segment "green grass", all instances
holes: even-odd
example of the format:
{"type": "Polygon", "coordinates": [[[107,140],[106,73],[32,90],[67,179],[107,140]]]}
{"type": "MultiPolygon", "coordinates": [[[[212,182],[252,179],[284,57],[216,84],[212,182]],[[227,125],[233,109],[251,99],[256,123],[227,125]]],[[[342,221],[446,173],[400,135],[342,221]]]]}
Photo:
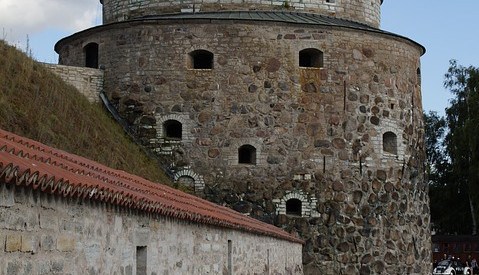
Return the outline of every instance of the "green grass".
{"type": "Polygon", "coordinates": [[[121,128],[107,113],[100,104],[92,104],[73,87],[64,82],[41,64],[31,59],[13,47],[0,40],[0,128],[38,141],[53,147],[94,160],[115,169],[123,170],[140,176],[156,182],[172,185],[171,181],[162,171],[155,161],[148,158],[139,147],[126,136],[121,128]]]}

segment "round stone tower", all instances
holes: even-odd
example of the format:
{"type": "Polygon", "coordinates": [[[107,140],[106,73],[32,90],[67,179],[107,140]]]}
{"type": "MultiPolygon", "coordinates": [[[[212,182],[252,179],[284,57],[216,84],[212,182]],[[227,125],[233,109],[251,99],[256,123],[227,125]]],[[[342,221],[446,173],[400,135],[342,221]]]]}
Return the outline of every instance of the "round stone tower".
{"type": "Polygon", "coordinates": [[[384,0],[310,0],[306,1],[302,0],[281,0],[277,1],[271,0],[200,0],[183,0],[179,1],[163,0],[99,0],[103,5],[103,17],[104,23],[109,23],[123,21],[138,17],[153,16],[160,14],[183,12],[232,11],[236,10],[241,11],[280,10],[292,10],[306,12],[317,13],[355,21],[364,23],[375,27],[379,27],[380,17],[380,6],[384,0]]]}
{"type": "Polygon", "coordinates": [[[231,1],[102,0],[105,25],[85,30],[63,39],[55,45],[62,65],[100,67],[104,72],[104,92],[143,143],[167,162],[177,181],[189,187],[192,193],[280,227],[305,239],[303,258],[304,274],[428,274],[431,269],[428,189],[424,177],[424,138],[420,82],[420,57],[426,50],[415,41],[378,29],[381,0],[231,1]]]}

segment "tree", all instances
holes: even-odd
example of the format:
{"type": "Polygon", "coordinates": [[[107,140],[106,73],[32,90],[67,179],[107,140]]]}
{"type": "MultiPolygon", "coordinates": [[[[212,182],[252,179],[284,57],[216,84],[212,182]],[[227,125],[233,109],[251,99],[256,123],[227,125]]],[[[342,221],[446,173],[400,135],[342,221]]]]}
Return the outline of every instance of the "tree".
{"type": "Polygon", "coordinates": [[[444,86],[450,90],[454,97],[451,101],[450,107],[446,108],[446,118],[448,130],[445,140],[445,144],[448,156],[450,159],[452,174],[454,181],[452,185],[456,185],[459,192],[466,193],[471,215],[470,219],[472,228],[472,234],[477,234],[476,210],[477,199],[479,199],[479,111],[479,69],[472,66],[466,67],[459,65],[453,59],[445,76],[444,86]]]}
{"type": "Polygon", "coordinates": [[[447,127],[445,119],[441,117],[435,112],[429,112],[428,114],[424,114],[427,161],[427,170],[431,210],[431,218],[437,232],[441,234],[463,234],[470,231],[470,212],[465,193],[461,192],[452,175],[452,167],[447,149],[444,144],[447,127]]]}
{"type": "Polygon", "coordinates": [[[427,114],[424,114],[425,133],[426,141],[425,141],[427,157],[427,171],[430,183],[435,184],[440,183],[444,183],[444,174],[448,169],[449,164],[448,161],[447,152],[446,152],[443,144],[446,131],[446,123],[444,118],[439,116],[436,112],[431,111],[427,114]]]}

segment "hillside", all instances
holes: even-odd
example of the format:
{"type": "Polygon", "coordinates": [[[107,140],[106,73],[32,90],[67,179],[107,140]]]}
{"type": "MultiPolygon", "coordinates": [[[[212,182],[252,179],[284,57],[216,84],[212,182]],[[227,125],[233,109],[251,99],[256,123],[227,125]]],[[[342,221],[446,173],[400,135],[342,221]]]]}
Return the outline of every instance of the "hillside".
{"type": "Polygon", "coordinates": [[[148,158],[139,147],[130,140],[116,123],[99,104],[92,104],[74,88],[64,82],[37,62],[29,58],[23,53],[11,46],[7,45],[4,41],[0,41],[0,128],[41,142],[46,144],[96,161],[115,169],[123,170],[143,177],[153,181],[171,185],[169,178],[164,174],[155,161],[148,158]]]}

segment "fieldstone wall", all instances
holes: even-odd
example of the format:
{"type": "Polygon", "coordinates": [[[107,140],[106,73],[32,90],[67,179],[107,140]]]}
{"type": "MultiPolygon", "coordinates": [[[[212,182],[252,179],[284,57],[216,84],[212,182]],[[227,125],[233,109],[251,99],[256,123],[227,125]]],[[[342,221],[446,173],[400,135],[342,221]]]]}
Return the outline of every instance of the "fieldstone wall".
{"type": "Polygon", "coordinates": [[[77,88],[79,92],[86,96],[89,101],[93,103],[100,101],[99,96],[100,93],[103,89],[103,71],[98,69],[89,68],[83,67],[77,67],[61,65],[44,63],[42,64],[59,76],[67,83],[77,88]]]}
{"type": "Polygon", "coordinates": [[[138,131],[144,143],[160,150],[171,145],[158,143],[159,118],[175,114],[182,117],[189,132],[185,141],[177,141],[172,151],[174,167],[188,167],[204,177],[203,197],[300,235],[307,243],[303,251],[303,262],[306,274],[425,274],[431,271],[431,254],[428,188],[424,178],[424,138],[419,67],[423,48],[409,40],[392,35],[351,29],[312,25],[290,25],[283,23],[220,21],[185,21],[132,22],[113,24],[82,33],[57,45],[61,64],[81,65],[80,54],[85,41],[96,41],[100,46],[100,63],[105,65],[105,91],[125,118],[139,129],[147,127],[148,131],[138,131]],[[193,69],[188,66],[191,52],[200,49],[214,53],[212,69],[193,69]],[[323,52],[323,64],[321,68],[299,66],[299,52],[310,47],[323,52]],[[300,194],[305,200],[302,216],[284,214],[287,194],[300,194]],[[245,144],[255,146],[255,163],[240,163],[238,149],[245,144]],[[314,205],[308,198],[316,198],[314,205]],[[391,142],[395,150],[390,150],[391,142]]]}
{"type": "Polygon", "coordinates": [[[314,12],[351,20],[364,23],[375,27],[379,27],[380,21],[380,12],[381,0],[310,0],[306,1],[302,0],[200,0],[178,0],[174,1],[166,0],[103,0],[103,19],[104,23],[109,23],[122,21],[147,15],[178,12],[195,12],[227,10],[295,10],[303,12],[314,12]]]}
{"type": "Polygon", "coordinates": [[[303,274],[301,260],[301,244],[230,230],[166,218],[148,215],[86,200],[56,197],[26,188],[0,183],[0,274],[10,275],[31,274],[136,274],[139,250],[147,251],[145,257],[148,274],[303,274]],[[233,270],[229,273],[228,264],[230,256],[233,270]],[[228,241],[231,241],[231,253],[228,252],[228,241]]]}

